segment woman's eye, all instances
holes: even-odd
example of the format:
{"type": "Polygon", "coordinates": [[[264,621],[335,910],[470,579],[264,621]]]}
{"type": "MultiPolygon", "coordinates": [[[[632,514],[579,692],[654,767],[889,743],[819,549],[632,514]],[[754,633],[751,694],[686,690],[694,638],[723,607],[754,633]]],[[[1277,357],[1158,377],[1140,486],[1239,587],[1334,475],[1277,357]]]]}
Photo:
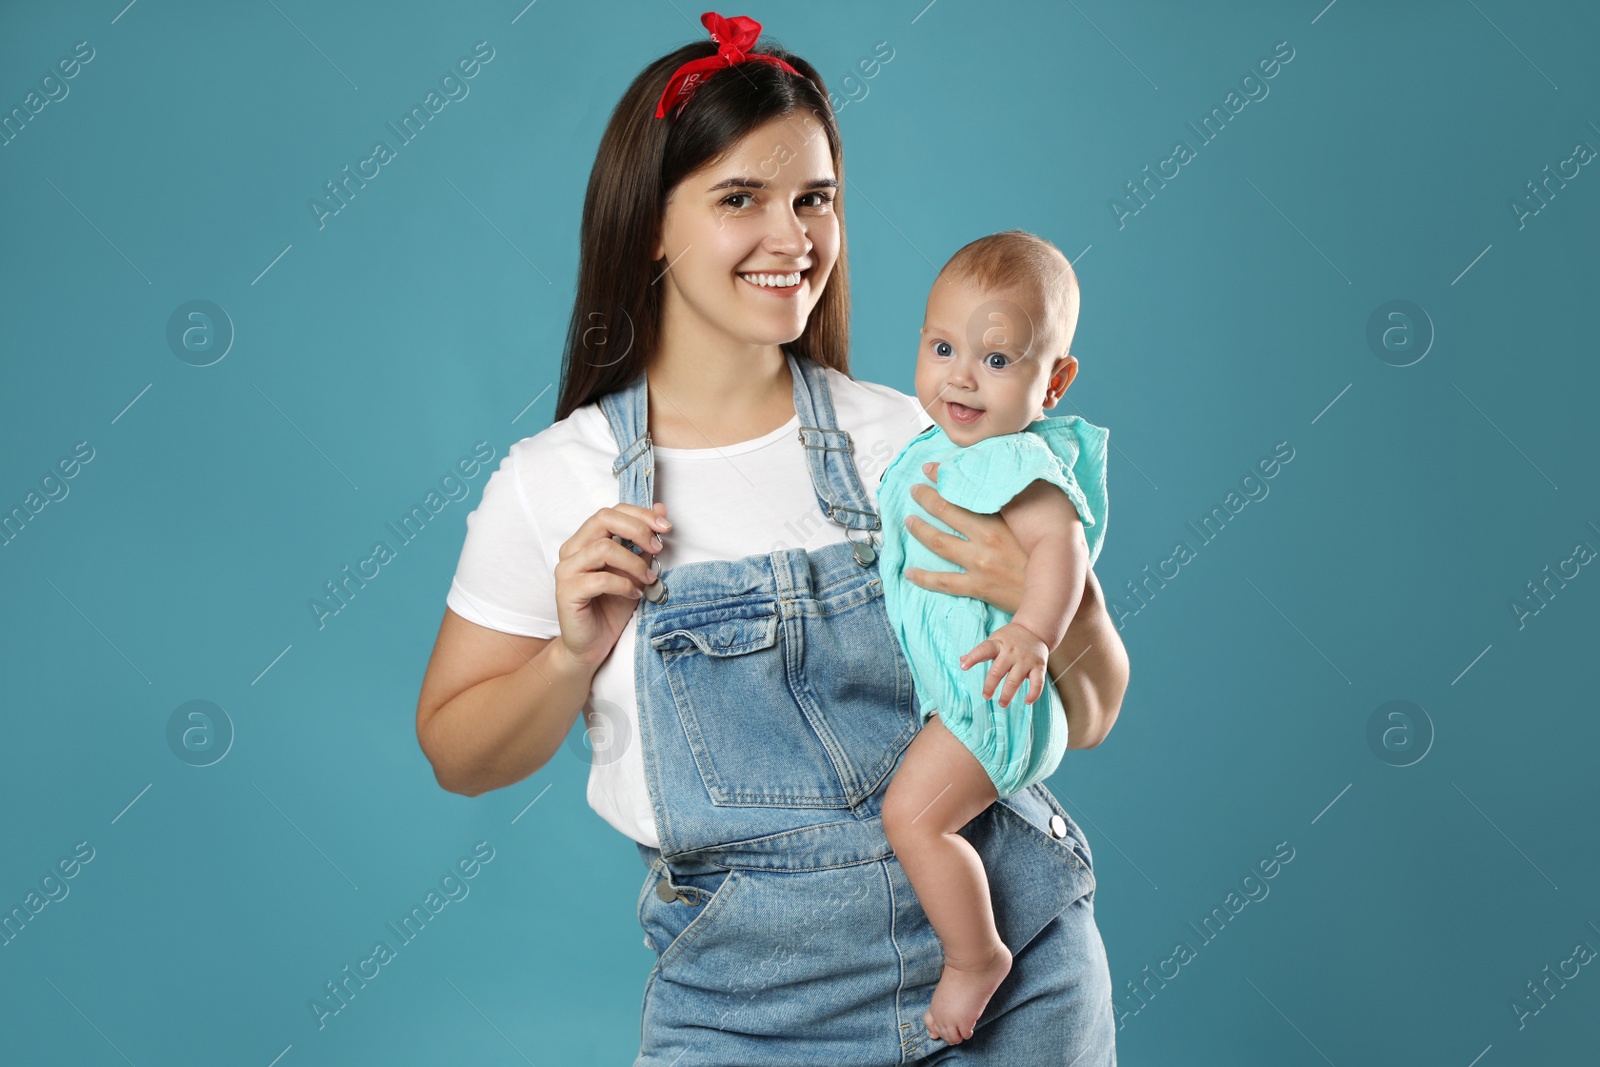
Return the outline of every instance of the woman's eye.
{"type": "Polygon", "coordinates": [[[943,356],[947,356],[951,354],[953,350],[947,342],[936,341],[933,346],[933,350],[936,355],[943,356]]]}
{"type": "Polygon", "coordinates": [[[996,370],[1003,369],[1010,364],[1010,360],[1004,354],[997,352],[991,352],[985,358],[987,365],[996,370]],[[998,365],[987,362],[994,359],[1002,360],[998,365]]]}
{"type": "MultiPolygon", "coordinates": [[[[813,197],[817,198],[817,202],[803,206],[817,208],[824,208],[831,204],[834,199],[833,195],[822,192],[803,193],[802,200],[813,197]]],[[[737,209],[747,205],[739,204],[730,204],[731,201],[746,199],[754,200],[752,193],[733,193],[723,199],[722,204],[731,206],[737,209]]]]}

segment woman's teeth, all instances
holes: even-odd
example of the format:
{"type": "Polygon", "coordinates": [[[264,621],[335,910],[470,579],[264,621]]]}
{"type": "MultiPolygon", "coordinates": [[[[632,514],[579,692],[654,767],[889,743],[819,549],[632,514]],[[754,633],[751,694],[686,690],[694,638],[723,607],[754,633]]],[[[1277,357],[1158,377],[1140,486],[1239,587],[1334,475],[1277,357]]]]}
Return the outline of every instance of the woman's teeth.
{"type": "Polygon", "coordinates": [[[771,288],[785,288],[794,286],[799,284],[803,272],[794,272],[786,274],[773,274],[767,273],[749,274],[741,273],[739,277],[759,286],[771,288]]]}

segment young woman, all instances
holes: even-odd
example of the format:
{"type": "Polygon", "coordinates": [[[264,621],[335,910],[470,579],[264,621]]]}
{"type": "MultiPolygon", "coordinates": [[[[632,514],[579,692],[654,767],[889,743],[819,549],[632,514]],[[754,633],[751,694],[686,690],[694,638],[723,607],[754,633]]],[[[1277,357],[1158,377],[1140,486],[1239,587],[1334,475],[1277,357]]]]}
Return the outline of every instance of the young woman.
{"type": "MultiPolygon", "coordinates": [[[[584,706],[591,730],[612,739],[593,753],[588,802],[637,845],[647,870],[638,917],[658,960],[644,991],[638,1065],[990,1063],[1095,1067],[1116,1062],[1109,970],[1093,914],[1092,856],[1080,830],[1042,783],[995,804],[960,831],[982,855],[1013,968],[969,1034],[930,1034],[927,1013],[942,966],[942,948],[882,832],[883,791],[919,724],[917,696],[883,608],[874,487],[888,460],[931,421],[912,396],[849,377],[843,156],[823,79],[798,55],[756,46],[759,24],[704,14],[711,37],[651,62],[624,93],[603,134],[583,208],[579,276],[554,425],[511,447],[469,520],[466,542],[418,702],[417,736],[443,788],[472,796],[521,781],[552,759],[584,706]]],[[[1097,745],[1113,724],[1127,683],[1127,660],[1091,571],[1079,610],[1050,663],[1075,748],[1097,745]]],[[[1002,519],[956,509],[922,486],[916,499],[963,537],[913,523],[913,535],[962,570],[913,572],[916,583],[1017,610],[1026,558],[1002,519]]]]}

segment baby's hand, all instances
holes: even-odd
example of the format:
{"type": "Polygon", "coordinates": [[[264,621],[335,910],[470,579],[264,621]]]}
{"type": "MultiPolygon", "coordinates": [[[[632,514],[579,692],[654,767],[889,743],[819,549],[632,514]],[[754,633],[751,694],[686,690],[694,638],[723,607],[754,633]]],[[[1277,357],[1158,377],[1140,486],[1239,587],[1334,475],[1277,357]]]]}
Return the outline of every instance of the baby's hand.
{"type": "Polygon", "coordinates": [[[984,682],[983,696],[990,699],[1001,677],[1006,679],[1001,695],[1001,705],[1008,708],[1012,698],[1025,680],[1028,684],[1023,703],[1033,703],[1043,692],[1049,650],[1044,640],[1020,624],[1012,622],[1003,626],[960,659],[962,670],[982,661],[993,658],[994,662],[984,682]]]}

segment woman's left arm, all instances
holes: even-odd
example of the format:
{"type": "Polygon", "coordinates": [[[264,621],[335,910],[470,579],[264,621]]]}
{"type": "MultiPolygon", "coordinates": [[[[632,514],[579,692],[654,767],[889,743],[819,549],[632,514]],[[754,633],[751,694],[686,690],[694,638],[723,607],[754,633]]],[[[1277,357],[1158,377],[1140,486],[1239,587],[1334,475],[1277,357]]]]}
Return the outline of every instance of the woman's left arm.
{"type": "MultiPolygon", "coordinates": [[[[999,515],[977,514],[944,500],[933,486],[917,483],[910,491],[917,504],[963,536],[949,535],[913,515],[909,528],[912,535],[937,555],[963,568],[964,573],[907,568],[906,578],[924,589],[975,597],[1013,615],[1021,604],[1027,557],[1008,525],[999,515]]],[[[1104,740],[1117,718],[1129,682],[1130,670],[1126,650],[1108,613],[1100,585],[1091,568],[1077,611],[1059,645],[1049,653],[1048,669],[1066,712],[1070,748],[1092,748],[1104,740]]],[[[937,464],[927,464],[923,470],[935,479],[937,464]]]]}

